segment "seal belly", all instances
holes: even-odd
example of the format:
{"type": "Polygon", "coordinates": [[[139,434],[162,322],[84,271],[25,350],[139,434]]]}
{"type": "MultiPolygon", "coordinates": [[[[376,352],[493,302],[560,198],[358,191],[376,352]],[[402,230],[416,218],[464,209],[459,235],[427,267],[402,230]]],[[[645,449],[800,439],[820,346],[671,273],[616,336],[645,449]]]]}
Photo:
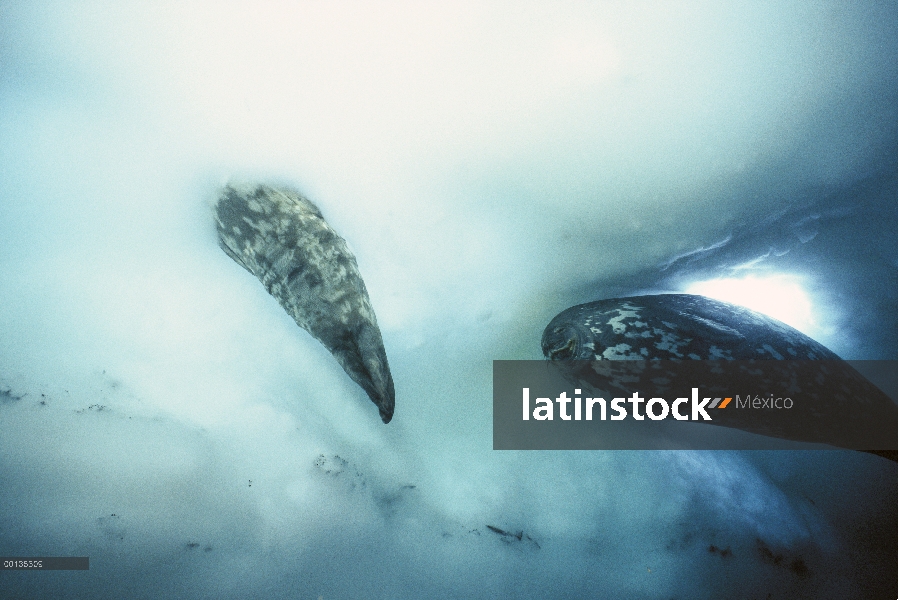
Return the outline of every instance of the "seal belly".
{"type": "Polygon", "coordinates": [[[223,189],[215,206],[215,217],[220,245],[226,254],[257,278],[295,321],[323,344],[334,356],[349,376],[361,386],[379,409],[382,420],[387,423],[392,419],[395,401],[394,387],[381,335],[369,297],[355,259],[343,239],[327,224],[316,205],[295,191],[260,185],[242,185],[230,184],[223,189]]]}

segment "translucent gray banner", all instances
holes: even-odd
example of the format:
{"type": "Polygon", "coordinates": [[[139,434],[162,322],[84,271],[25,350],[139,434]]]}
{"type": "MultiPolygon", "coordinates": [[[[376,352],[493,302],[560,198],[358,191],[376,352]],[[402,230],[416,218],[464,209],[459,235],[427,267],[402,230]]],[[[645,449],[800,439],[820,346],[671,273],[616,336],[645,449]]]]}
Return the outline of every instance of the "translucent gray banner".
{"type": "Polygon", "coordinates": [[[843,448],[872,451],[898,451],[898,361],[759,360],[755,361],[494,361],[494,449],[619,449],[642,450],[675,449],[782,449],[843,448]]]}

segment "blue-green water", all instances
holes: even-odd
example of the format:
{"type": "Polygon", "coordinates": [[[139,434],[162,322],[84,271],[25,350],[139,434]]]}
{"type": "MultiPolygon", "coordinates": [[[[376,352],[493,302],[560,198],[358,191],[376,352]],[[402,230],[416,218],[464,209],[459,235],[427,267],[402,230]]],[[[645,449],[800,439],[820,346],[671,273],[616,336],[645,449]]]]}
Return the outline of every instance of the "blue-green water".
{"type": "Polygon", "coordinates": [[[803,329],[846,359],[898,359],[898,126],[898,11],[889,3],[519,3],[413,4],[32,3],[0,1],[0,555],[91,556],[90,572],[0,572],[0,597],[540,598],[858,598],[895,596],[898,467],[877,457],[845,452],[771,453],[493,452],[491,360],[540,358],[541,329],[562,309],[587,300],[655,291],[682,291],[699,281],[748,278],[759,295],[791,301],[774,283],[785,281],[804,294],[803,329]],[[221,184],[235,176],[293,185],[314,200],[357,255],[381,327],[396,386],[396,414],[389,426],[325,350],[293,322],[257,282],[218,249],[209,204],[221,184]]]}

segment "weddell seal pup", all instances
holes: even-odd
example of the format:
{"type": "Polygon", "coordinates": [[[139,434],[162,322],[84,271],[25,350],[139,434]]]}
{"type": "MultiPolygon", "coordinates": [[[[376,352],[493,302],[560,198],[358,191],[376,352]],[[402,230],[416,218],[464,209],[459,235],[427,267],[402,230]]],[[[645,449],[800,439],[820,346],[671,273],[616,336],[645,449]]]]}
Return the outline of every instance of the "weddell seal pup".
{"type": "Polygon", "coordinates": [[[359,384],[378,408],[383,422],[388,423],[393,416],[395,400],[394,385],[377,320],[355,258],[343,238],[330,227],[314,204],[294,190],[260,185],[230,183],[222,190],[214,206],[219,243],[224,252],[258,279],[294,320],[327,348],[351,378],[359,384]]]}
{"type": "Polygon", "coordinates": [[[540,343],[546,359],[556,361],[567,381],[606,393],[638,390],[640,386],[666,393],[684,393],[697,385],[714,398],[710,408],[727,407],[723,399],[748,391],[762,399],[764,409],[781,400],[775,408],[781,408],[785,397],[790,395],[791,410],[712,410],[714,424],[783,439],[830,444],[846,448],[870,451],[894,460],[898,459],[898,406],[889,397],[829,349],[786,324],[743,307],[697,295],[661,294],[601,300],[575,306],[556,315],[545,329],[540,343]]]}

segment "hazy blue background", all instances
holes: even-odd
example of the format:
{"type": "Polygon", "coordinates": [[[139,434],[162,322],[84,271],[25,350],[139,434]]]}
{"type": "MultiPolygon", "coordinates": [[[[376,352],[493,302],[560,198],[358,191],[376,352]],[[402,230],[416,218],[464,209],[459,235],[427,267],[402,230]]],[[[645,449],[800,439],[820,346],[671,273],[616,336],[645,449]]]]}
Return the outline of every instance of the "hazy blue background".
{"type": "Polygon", "coordinates": [[[0,2],[0,555],[90,555],[90,572],[0,573],[0,595],[13,597],[420,598],[861,598],[896,596],[898,468],[892,462],[856,453],[706,453],[492,452],[491,360],[540,358],[539,336],[551,316],[580,301],[651,291],[682,291],[707,280],[738,279],[749,284],[736,293],[800,307],[793,323],[847,359],[898,359],[898,11],[892,2],[666,2],[274,3],[0,2]],[[384,427],[374,407],[319,344],[295,324],[255,280],[218,249],[209,207],[218,187],[234,176],[293,185],[314,200],[355,251],[379,320],[396,384],[396,417],[384,427]],[[522,533],[520,541],[486,527],[522,533]]]}

